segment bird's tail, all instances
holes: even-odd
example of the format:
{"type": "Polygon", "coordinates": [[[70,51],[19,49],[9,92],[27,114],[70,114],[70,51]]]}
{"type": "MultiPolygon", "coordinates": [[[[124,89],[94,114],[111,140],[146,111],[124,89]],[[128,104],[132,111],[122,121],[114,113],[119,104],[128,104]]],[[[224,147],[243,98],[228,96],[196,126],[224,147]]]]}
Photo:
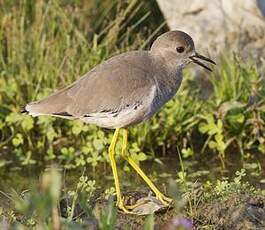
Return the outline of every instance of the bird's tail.
{"type": "Polygon", "coordinates": [[[25,106],[21,108],[20,112],[23,113],[27,113],[28,112],[25,107],[25,106]]]}
{"type": "Polygon", "coordinates": [[[72,98],[68,96],[66,88],[62,90],[58,91],[51,95],[41,100],[32,102],[28,104],[23,108],[21,109],[21,113],[27,113],[32,116],[47,115],[65,117],[69,119],[73,119],[71,115],[66,111],[68,111],[67,107],[71,104],[73,104],[73,102],[72,98]]]}
{"type": "Polygon", "coordinates": [[[51,115],[48,113],[43,112],[45,111],[41,111],[41,109],[39,105],[38,106],[39,102],[32,102],[23,107],[20,111],[22,113],[27,113],[32,116],[35,117],[35,116],[44,115],[51,115]]]}

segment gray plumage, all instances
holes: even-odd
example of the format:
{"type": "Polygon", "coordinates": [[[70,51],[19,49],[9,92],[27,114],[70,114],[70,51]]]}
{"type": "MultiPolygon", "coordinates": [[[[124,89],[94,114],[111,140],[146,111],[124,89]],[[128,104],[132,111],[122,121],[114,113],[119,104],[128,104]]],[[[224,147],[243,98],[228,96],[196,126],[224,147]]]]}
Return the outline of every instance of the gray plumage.
{"type": "Polygon", "coordinates": [[[132,51],[115,56],[95,67],[89,72],[69,86],[40,101],[30,103],[24,108],[32,116],[47,115],[62,117],[68,119],[79,119],[87,123],[92,123],[105,128],[116,128],[127,127],[131,125],[139,123],[149,118],[165,103],[176,93],[181,83],[182,77],[182,69],[192,60],[188,57],[193,57],[196,55],[193,42],[189,35],[179,31],[171,31],[160,36],[153,44],[150,51],[132,51]],[[178,47],[184,47],[184,51],[179,53],[176,49],[178,47]]]}

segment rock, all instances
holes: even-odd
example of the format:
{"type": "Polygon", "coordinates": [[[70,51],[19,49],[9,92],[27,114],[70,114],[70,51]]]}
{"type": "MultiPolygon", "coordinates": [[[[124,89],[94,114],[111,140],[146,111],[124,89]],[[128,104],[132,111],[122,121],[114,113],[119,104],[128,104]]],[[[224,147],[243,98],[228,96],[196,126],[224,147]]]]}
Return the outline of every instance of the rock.
{"type": "Polygon", "coordinates": [[[157,0],[159,6],[166,19],[170,29],[177,29],[185,31],[193,37],[197,48],[201,52],[208,52],[213,56],[217,56],[222,53],[229,53],[232,51],[239,52],[244,58],[250,55],[255,58],[264,56],[265,46],[265,0],[210,0],[157,0]]]}
{"type": "MultiPolygon", "coordinates": [[[[164,213],[170,210],[174,207],[173,204],[169,206],[166,206],[160,202],[157,198],[150,193],[139,191],[131,191],[127,192],[123,193],[125,199],[124,202],[130,212],[135,215],[142,216],[148,215],[156,213],[164,213]]],[[[108,202],[104,197],[102,197],[97,200],[97,202],[94,207],[97,211],[106,209],[108,202]]],[[[120,214],[124,215],[123,211],[119,211],[120,214]]]]}
{"type": "MultiPolygon", "coordinates": [[[[120,230],[129,229],[138,230],[143,229],[144,224],[146,220],[146,214],[155,213],[154,217],[155,225],[155,229],[164,229],[165,223],[170,223],[173,218],[175,214],[175,210],[172,208],[165,207],[154,197],[150,194],[148,190],[143,191],[131,191],[123,192],[123,196],[125,197],[125,204],[131,206],[136,204],[136,203],[141,205],[137,206],[132,210],[133,214],[126,214],[121,211],[117,211],[115,230],[120,230]]],[[[106,213],[109,209],[110,204],[114,205],[115,201],[113,203],[105,199],[104,194],[96,199],[92,208],[93,215],[99,219],[102,215],[102,213],[106,213]]]]}
{"type": "Polygon", "coordinates": [[[134,205],[133,203],[134,208],[131,209],[131,212],[136,215],[148,215],[160,212],[164,212],[168,210],[169,208],[173,208],[173,206],[168,207],[163,204],[155,197],[151,195],[149,195],[139,199],[134,205]]]}

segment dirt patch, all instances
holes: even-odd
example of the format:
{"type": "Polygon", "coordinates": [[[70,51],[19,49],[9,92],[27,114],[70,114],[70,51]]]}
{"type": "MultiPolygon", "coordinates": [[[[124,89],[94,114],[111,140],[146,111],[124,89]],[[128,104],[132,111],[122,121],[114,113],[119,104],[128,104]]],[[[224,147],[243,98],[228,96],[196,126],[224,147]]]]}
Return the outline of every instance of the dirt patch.
{"type": "Polygon", "coordinates": [[[223,200],[216,200],[211,203],[201,205],[198,209],[196,219],[201,221],[197,221],[196,225],[199,226],[205,226],[205,225],[214,227],[214,229],[246,229],[244,230],[253,229],[265,229],[265,196],[249,195],[244,195],[237,194],[228,197],[223,200]]]}
{"type": "MultiPolygon", "coordinates": [[[[97,194],[91,201],[90,205],[91,207],[91,211],[87,212],[82,208],[84,206],[80,203],[76,203],[74,214],[74,219],[82,219],[83,225],[85,227],[89,227],[89,229],[100,229],[98,220],[102,221],[102,218],[112,214],[109,213],[115,211],[109,206],[115,204],[115,200],[111,202],[105,199],[103,194],[97,194]]],[[[115,229],[119,230],[128,229],[133,229],[135,230],[142,229],[147,217],[144,215],[126,214],[119,210],[117,210],[115,221],[115,229]]],[[[173,207],[169,208],[164,208],[160,210],[154,214],[154,223],[155,229],[168,229],[170,228],[165,228],[166,224],[168,227],[172,221],[177,214],[173,207]]],[[[123,193],[125,200],[125,205],[133,205],[138,200],[149,195],[147,192],[131,191],[129,192],[123,193]]],[[[67,199],[62,199],[60,202],[60,211],[62,217],[67,218],[67,206],[71,206],[71,200],[67,199]]]]}
{"type": "MultiPolygon", "coordinates": [[[[186,218],[187,214],[183,211],[183,215],[181,215],[173,208],[163,209],[154,214],[154,229],[169,230],[173,230],[177,229],[176,226],[189,226],[185,229],[203,229],[201,228],[210,229],[241,229],[247,230],[254,229],[265,229],[265,197],[260,195],[242,194],[232,194],[225,198],[218,198],[214,199],[210,202],[201,202],[197,208],[196,206],[196,212],[193,218],[193,228],[191,218],[186,218]]],[[[106,217],[111,211],[110,206],[110,202],[105,199],[101,193],[98,197],[92,200],[92,211],[88,216],[81,207],[81,205],[77,204],[75,212],[75,216],[82,219],[85,227],[89,227],[89,229],[99,229],[99,225],[98,220],[102,219],[102,212],[106,217]]],[[[126,214],[118,210],[115,219],[115,229],[119,230],[128,229],[133,229],[135,230],[142,229],[147,217],[143,216],[126,214]]],[[[124,194],[126,198],[125,202],[129,205],[133,204],[137,200],[148,195],[146,192],[141,192],[128,192],[124,194]]],[[[66,217],[66,213],[62,213],[62,216],[66,217]]],[[[61,211],[63,206],[66,206],[61,203],[61,211]]],[[[115,204],[115,200],[114,202],[111,204],[115,204]]]]}
{"type": "MultiPolygon", "coordinates": [[[[143,226],[146,219],[146,216],[142,215],[136,215],[126,214],[118,210],[115,229],[119,230],[128,229],[133,229],[137,230],[139,229],[143,229],[143,226]]],[[[161,209],[160,211],[156,212],[154,216],[155,226],[156,229],[162,229],[162,227],[166,224],[164,223],[170,222],[170,221],[175,214],[175,210],[172,208],[169,208],[165,209],[161,209]]],[[[144,197],[148,196],[148,192],[131,191],[129,192],[124,193],[126,206],[127,205],[132,205],[136,203],[136,201],[144,197]]],[[[99,197],[97,202],[95,203],[94,210],[94,214],[98,210],[106,210],[108,203],[106,200],[101,197],[99,197]]]]}

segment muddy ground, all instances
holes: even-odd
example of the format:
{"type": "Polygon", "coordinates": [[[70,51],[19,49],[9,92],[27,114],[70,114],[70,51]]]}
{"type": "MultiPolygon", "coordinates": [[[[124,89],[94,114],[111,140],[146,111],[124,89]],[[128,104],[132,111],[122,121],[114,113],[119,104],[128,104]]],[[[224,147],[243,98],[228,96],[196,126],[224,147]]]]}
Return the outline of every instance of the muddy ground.
{"type": "MultiPolygon", "coordinates": [[[[202,203],[197,206],[194,213],[191,217],[183,210],[181,214],[173,208],[169,208],[160,210],[154,216],[154,223],[155,229],[170,230],[177,229],[177,227],[181,218],[192,221],[193,229],[241,229],[247,230],[254,229],[265,229],[265,197],[260,195],[242,194],[234,194],[222,199],[214,200],[206,203],[202,203]]],[[[130,215],[118,211],[116,220],[115,229],[121,230],[128,229],[138,230],[143,229],[143,226],[146,220],[146,216],[130,215]]],[[[92,201],[92,206],[93,214],[97,215],[103,210],[108,210],[108,201],[99,196],[92,201]]],[[[76,209],[76,215],[83,215],[82,218],[89,229],[99,229],[96,219],[90,216],[85,215],[81,207],[78,205],[76,209]]],[[[128,202],[139,199],[139,198],[147,195],[144,191],[143,193],[135,192],[128,192],[125,196],[130,198],[128,202]]],[[[63,202],[61,202],[61,210],[63,210],[63,202]]]]}

